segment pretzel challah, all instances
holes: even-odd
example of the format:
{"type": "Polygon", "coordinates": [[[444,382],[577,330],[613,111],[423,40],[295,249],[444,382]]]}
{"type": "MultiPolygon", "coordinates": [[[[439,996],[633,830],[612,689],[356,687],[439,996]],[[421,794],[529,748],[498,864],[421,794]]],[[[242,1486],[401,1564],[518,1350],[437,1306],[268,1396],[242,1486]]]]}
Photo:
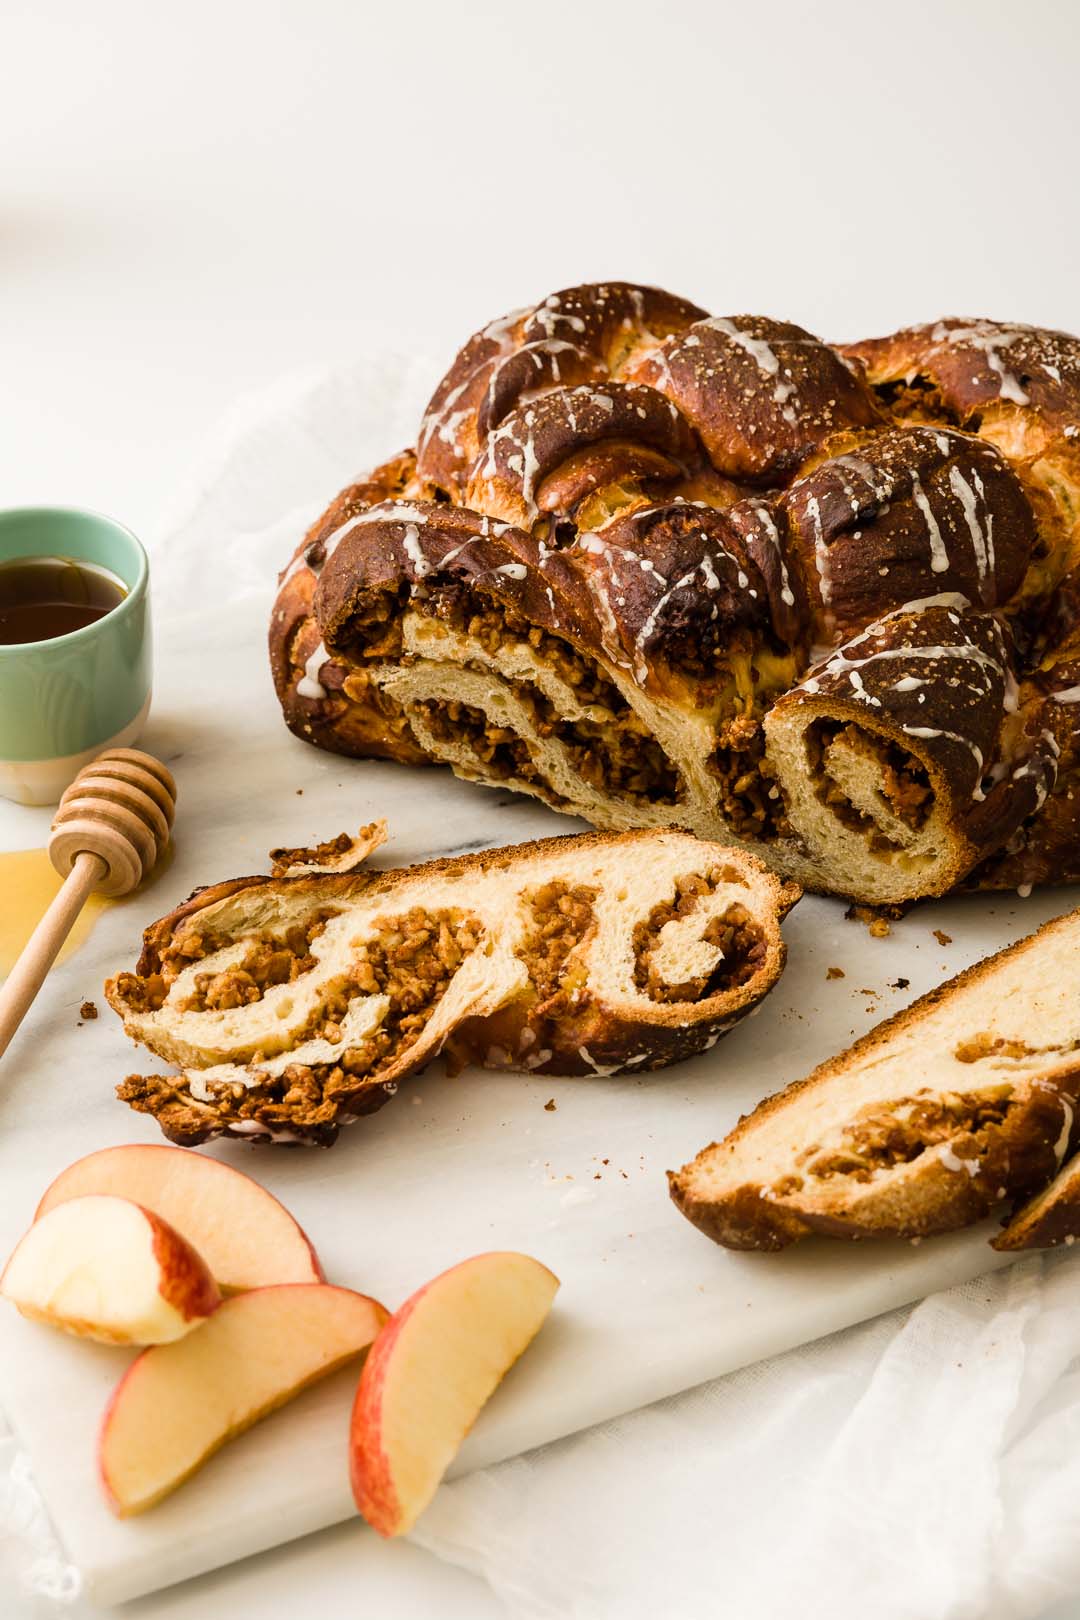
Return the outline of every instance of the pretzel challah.
{"type": "MultiPolygon", "coordinates": [[[[154,1115],[169,1138],[187,1145],[220,1136],[329,1145],[342,1125],[383,1105],[406,1078],[446,1047],[455,1060],[537,1073],[610,1075],[656,1069],[704,1050],[758,1003],[779,977],[785,958],[779,923],[799,895],[752,856],[670,830],[554,839],[382,873],[330,872],[325,855],[345,839],[311,852],[295,851],[283,877],[240,879],[206,888],[147,930],[138,969],[109,981],[105,992],[131,1036],[183,1070],[179,1075],[130,1076],[118,1093],[136,1109],[154,1115]]],[[[361,859],[383,834],[380,824],[366,829],[352,848],[361,859]]]]}
{"type": "Polygon", "coordinates": [[[416,445],[340,495],[309,532],[282,577],[269,634],[274,678],[288,725],[304,739],[340,753],[447,762],[461,776],[515,788],[604,828],[680,825],[704,837],[754,846],[775,868],[809,886],[870,902],[909,900],[965,884],[993,888],[1080,877],[1080,341],[1060,333],[955,320],[836,350],[793,325],[750,316],[719,318],[658,290],[615,283],[570,289],[494,323],[470,339],[435,392],[416,445]]]}

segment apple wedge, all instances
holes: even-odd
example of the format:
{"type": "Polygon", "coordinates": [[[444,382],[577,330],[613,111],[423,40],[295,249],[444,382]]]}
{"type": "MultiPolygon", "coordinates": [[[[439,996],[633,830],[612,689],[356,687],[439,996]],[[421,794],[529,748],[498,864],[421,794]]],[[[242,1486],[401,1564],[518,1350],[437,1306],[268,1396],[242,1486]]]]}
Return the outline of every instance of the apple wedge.
{"type": "Polygon", "coordinates": [[[350,1437],[350,1470],[354,1498],[366,1521],[385,1537],[408,1531],[426,1507],[478,1413],[541,1327],[560,1281],[541,1263],[519,1252],[492,1252],[475,1256],[442,1273],[412,1295],[387,1322],[365,1362],[354,1403],[350,1437]]]}
{"type": "Polygon", "coordinates": [[[0,1277],[0,1295],[12,1301],[23,1315],[49,1323],[72,1334],[121,1345],[160,1345],[182,1338],[211,1314],[220,1303],[219,1289],[201,1255],[170,1225],[154,1212],[124,1198],[94,1195],[68,1201],[34,1223],[17,1246],[0,1277]]]}
{"type": "Polygon", "coordinates": [[[256,1181],[224,1163],[183,1147],[132,1144],[103,1149],[74,1162],[51,1183],[39,1205],[35,1220],[66,1200],[91,1194],[111,1194],[131,1199],[158,1214],[186,1236],[202,1255],[223,1292],[230,1293],[278,1283],[324,1281],[323,1269],[306,1235],[282,1204],[256,1181]]]}
{"type": "Polygon", "coordinates": [[[275,1285],[226,1298],[201,1332],[175,1344],[149,1349],[135,1360],[113,1394],[103,1420],[99,1446],[100,1477],[110,1507],[121,1518],[145,1511],[183,1483],[219,1448],[307,1387],[366,1350],[389,1315],[379,1303],[350,1290],[321,1283],[275,1285]]]}

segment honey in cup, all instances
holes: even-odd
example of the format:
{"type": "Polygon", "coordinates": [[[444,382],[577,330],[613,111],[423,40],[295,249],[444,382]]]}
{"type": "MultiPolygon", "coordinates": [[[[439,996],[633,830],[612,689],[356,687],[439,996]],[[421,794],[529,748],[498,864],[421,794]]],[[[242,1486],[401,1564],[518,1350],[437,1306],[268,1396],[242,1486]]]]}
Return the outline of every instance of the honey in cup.
{"type": "Polygon", "coordinates": [[[94,563],[61,556],[25,556],[0,562],[0,644],[13,645],[53,639],[91,625],[118,606],[128,593],[125,584],[107,569],[94,563]]]}
{"type": "Polygon", "coordinates": [[[0,797],[27,804],[55,804],[80,768],[105,749],[135,745],[151,704],[152,654],[148,558],[136,535],[117,521],[81,508],[35,507],[0,510],[0,797]]]}

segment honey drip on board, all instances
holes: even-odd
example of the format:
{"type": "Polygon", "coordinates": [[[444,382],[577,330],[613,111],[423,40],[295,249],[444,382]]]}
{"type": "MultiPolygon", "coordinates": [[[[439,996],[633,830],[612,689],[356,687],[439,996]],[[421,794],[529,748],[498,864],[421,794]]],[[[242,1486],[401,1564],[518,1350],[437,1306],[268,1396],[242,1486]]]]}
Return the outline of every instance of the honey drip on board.
{"type": "MultiPolygon", "coordinates": [[[[0,852],[0,980],[7,976],[41,917],[61,887],[63,880],[53,867],[44,849],[0,852]]],[[[108,907],[124,903],[129,897],[110,899],[91,893],[55,960],[61,963],[85,942],[101,912],[108,907]]],[[[133,892],[137,895],[171,863],[173,847],[171,841],[150,877],[133,892]]]]}
{"type": "MultiPolygon", "coordinates": [[[[53,867],[46,852],[42,848],[0,853],[0,977],[7,976],[44,912],[62,886],[63,880],[53,867]]],[[[97,895],[91,895],[74,924],[57,958],[60,963],[82,944],[90,932],[98,915],[110,902],[97,895]]]]}

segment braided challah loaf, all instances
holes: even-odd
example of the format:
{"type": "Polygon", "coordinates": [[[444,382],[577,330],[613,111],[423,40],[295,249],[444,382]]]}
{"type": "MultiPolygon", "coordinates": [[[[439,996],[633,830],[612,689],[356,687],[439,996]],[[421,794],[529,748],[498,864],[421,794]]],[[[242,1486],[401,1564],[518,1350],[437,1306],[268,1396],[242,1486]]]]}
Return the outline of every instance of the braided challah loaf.
{"type": "Polygon", "coordinates": [[[282,578],[269,632],[274,679],[288,725],[302,738],[340,753],[447,762],[460,776],[528,793],[604,828],[679,825],[704,837],[754,846],[776,869],[812,887],[869,902],[900,902],[959,886],[1016,887],[1080,876],[1080,340],[1036,329],[952,320],[839,351],[791,324],[747,316],[719,319],[659,290],[614,283],[570,289],[494,323],[470,339],[437,389],[411,450],[343,492],[308,533],[282,578]]]}
{"type": "Polygon", "coordinates": [[[314,852],[275,852],[294,858],[283,876],[234,880],[203,889],[147,931],[137,971],[110,980],[105,992],[131,1036],[182,1069],[180,1074],[128,1077],[118,1094],[183,1145],[217,1136],[329,1145],[341,1126],[383,1105],[405,1079],[445,1048],[457,1062],[559,1075],[633,1073],[659,1068],[709,1048],[772,988],[784,964],[780,922],[799,894],[753,857],[670,830],[561,838],[386,872],[333,872],[333,859],[363,859],[383,835],[379,824],[314,852]]]}

